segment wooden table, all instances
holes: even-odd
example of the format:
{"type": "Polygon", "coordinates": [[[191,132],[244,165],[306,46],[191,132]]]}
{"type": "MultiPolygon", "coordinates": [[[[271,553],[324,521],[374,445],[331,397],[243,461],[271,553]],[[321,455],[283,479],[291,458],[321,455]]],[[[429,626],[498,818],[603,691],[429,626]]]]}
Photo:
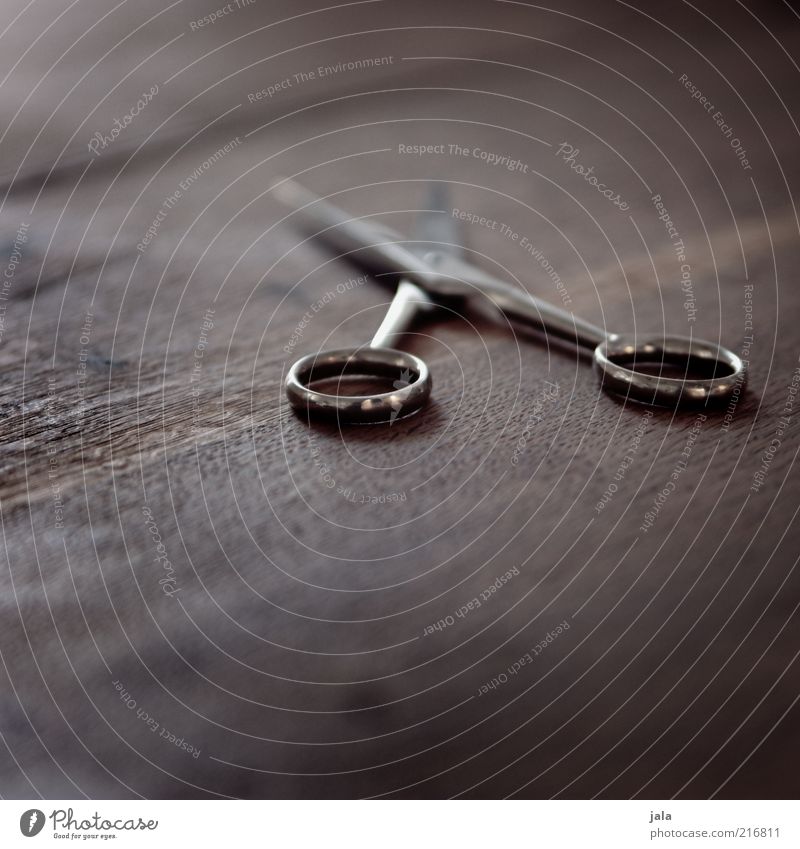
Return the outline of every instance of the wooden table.
{"type": "Polygon", "coordinates": [[[797,794],[798,698],[798,354],[798,16],[787,4],[515,3],[358,2],[334,7],[256,0],[204,21],[218,6],[197,2],[84,3],[57,14],[13,0],[2,43],[2,282],[3,545],[0,692],[0,790],[4,797],[595,797],[791,797],[797,794]],[[495,321],[482,310],[441,312],[406,343],[432,365],[435,396],[426,412],[386,427],[309,426],[289,412],[281,386],[286,369],[300,353],[365,342],[392,296],[349,261],[306,239],[270,190],[286,174],[351,211],[407,233],[431,180],[446,180],[471,258],[530,291],[610,329],[689,334],[720,341],[749,359],[750,385],[730,408],[676,414],[621,402],[601,392],[588,361],[570,348],[495,321]]]}

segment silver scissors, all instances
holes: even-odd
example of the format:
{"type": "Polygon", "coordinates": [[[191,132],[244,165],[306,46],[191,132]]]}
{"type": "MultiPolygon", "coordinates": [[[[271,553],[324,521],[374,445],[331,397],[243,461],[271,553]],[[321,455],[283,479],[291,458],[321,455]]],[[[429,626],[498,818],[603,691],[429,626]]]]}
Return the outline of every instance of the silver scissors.
{"type": "Polygon", "coordinates": [[[737,387],[742,391],[746,380],[745,366],[739,356],[714,343],[685,336],[640,336],[610,333],[482,271],[461,257],[451,216],[443,214],[444,196],[439,191],[438,211],[422,212],[419,219],[426,231],[407,248],[404,239],[364,219],[355,218],[288,178],[275,187],[275,195],[292,208],[303,227],[332,247],[348,255],[374,273],[402,277],[385,318],[371,342],[360,347],[330,350],[302,356],[289,370],[285,386],[290,406],[306,417],[328,418],[344,423],[390,422],[419,411],[429,399],[432,383],[429,369],[421,358],[389,346],[389,341],[408,330],[420,313],[431,310],[437,303],[482,297],[506,317],[593,351],[594,366],[605,390],[648,404],[667,407],[700,406],[727,401],[737,387]],[[313,383],[332,378],[342,379],[348,375],[394,380],[391,391],[366,395],[350,395],[317,391],[313,383]]]}

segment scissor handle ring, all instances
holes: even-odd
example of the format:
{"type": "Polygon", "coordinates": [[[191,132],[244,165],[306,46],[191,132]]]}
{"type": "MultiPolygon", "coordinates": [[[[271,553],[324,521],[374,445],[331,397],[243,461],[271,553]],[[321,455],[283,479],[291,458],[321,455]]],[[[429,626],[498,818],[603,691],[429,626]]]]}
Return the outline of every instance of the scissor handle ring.
{"type": "Polygon", "coordinates": [[[746,368],[741,358],[725,348],[707,341],[680,336],[657,337],[645,339],[622,335],[611,335],[594,350],[594,365],[606,390],[650,404],[667,407],[698,406],[725,402],[731,398],[736,388],[743,389],[746,381],[746,368]],[[635,369],[636,363],[666,363],[686,369],[688,375],[692,366],[698,367],[711,376],[700,379],[685,379],[662,376],[635,369]]]}
{"type": "Polygon", "coordinates": [[[390,422],[418,411],[428,400],[432,384],[429,369],[423,360],[409,353],[389,348],[362,347],[354,349],[337,349],[304,356],[292,366],[287,376],[285,386],[287,397],[292,408],[303,416],[336,420],[345,423],[367,423],[390,422]],[[344,395],[321,393],[308,387],[314,381],[353,375],[395,380],[393,391],[369,395],[344,395]]]}

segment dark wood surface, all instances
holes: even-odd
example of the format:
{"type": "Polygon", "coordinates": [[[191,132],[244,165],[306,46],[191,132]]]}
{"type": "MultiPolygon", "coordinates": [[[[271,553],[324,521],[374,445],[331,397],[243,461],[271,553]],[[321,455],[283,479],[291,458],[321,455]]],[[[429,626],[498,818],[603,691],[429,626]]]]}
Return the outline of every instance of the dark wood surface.
{"type": "Polygon", "coordinates": [[[48,4],[37,11],[13,0],[0,63],[3,273],[2,382],[0,789],[4,797],[250,796],[794,797],[798,791],[798,547],[797,408],[786,408],[798,383],[798,15],[786,3],[489,3],[368,2],[330,8],[259,0],[195,31],[190,24],[217,8],[209,3],[48,4]],[[292,175],[347,209],[407,232],[432,180],[448,181],[454,207],[507,224],[520,238],[465,222],[462,239],[478,263],[614,331],[692,333],[749,353],[751,383],[731,412],[647,413],[600,392],[589,361],[572,350],[474,312],[437,315],[407,343],[432,366],[435,396],[424,413],[388,427],[309,427],[287,410],[281,379],[296,356],[326,346],[366,342],[392,295],[345,260],[306,240],[270,192],[281,175],[292,175]],[[156,84],[158,94],[97,156],[87,148],[156,84]],[[621,211],[557,154],[563,143],[630,207],[621,211]],[[659,218],[652,196],[660,195],[685,247],[692,287],[684,290],[673,238],[659,218]],[[319,66],[382,57],[383,64],[295,80],[319,66]],[[514,172],[471,155],[477,149],[520,161],[514,172]],[[447,154],[405,155],[397,145],[446,145],[447,154]],[[251,103],[248,96],[288,77],[291,85],[251,103]],[[670,491],[648,529],[645,516],[666,487],[670,491]],[[512,676],[507,670],[540,643],[545,646],[512,676]],[[318,301],[324,302],[292,344],[296,326],[318,301]],[[747,152],[745,168],[720,122],[747,152]],[[542,251],[541,261],[525,251],[523,237],[542,251]],[[137,249],[162,209],[154,238],[137,249]]]}

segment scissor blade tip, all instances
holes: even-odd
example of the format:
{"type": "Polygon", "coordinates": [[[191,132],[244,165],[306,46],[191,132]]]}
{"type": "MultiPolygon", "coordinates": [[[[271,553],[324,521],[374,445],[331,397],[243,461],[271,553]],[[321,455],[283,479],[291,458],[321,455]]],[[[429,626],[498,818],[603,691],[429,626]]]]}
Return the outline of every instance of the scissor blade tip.
{"type": "Polygon", "coordinates": [[[301,206],[310,202],[319,199],[292,177],[278,177],[276,182],[272,185],[272,193],[277,199],[287,205],[294,206],[301,206]]]}
{"type": "Polygon", "coordinates": [[[432,200],[438,206],[446,205],[449,198],[450,189],[447,183],[441,181],[437,181],[432,184],[430,191],[432,200]]]}

